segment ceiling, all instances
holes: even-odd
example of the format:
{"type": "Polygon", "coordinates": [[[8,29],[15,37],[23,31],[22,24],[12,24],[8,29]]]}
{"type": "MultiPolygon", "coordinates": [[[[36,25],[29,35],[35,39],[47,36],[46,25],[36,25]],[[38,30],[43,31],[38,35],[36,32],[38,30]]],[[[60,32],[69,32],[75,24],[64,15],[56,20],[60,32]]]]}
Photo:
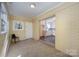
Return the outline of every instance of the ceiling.
{"type": "Polygon", "coordinates": [[[10,15],[19,16],[32,17],[37,16],[47,10],[51,8],[53,8],[57,6],[57,5],[61,3],[59,2],[8,2],[7,4],[9,13],[10,15]],[[35,3],[36,4],[36,8],[30,8],[30,6],[28,6],[32,3],[35,3]]]}

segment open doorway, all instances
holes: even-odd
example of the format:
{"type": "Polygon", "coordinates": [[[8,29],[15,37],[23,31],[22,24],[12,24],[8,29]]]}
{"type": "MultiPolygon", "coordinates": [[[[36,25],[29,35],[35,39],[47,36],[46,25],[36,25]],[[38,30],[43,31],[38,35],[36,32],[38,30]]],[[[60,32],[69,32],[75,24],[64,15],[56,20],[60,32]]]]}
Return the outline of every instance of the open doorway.
{"type": "Polygon", "coordinates": [[[49,44],[53,44],[55,47],[55,36],[56,24],[56,17],[51,17],[40,21],[40,40],[41,40],[49,44]]]}

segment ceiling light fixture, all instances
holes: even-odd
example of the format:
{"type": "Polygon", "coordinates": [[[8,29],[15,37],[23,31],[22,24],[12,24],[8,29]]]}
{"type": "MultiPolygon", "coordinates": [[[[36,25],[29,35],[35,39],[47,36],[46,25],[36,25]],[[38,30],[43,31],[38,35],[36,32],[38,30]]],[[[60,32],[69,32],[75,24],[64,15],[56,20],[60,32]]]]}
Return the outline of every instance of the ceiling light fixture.
{"type": "Polygon", "coordinates": [[[33,3],[31,4],[30,5],[31,8],[35,8],[36,6],[37,5],[33,3]]]}

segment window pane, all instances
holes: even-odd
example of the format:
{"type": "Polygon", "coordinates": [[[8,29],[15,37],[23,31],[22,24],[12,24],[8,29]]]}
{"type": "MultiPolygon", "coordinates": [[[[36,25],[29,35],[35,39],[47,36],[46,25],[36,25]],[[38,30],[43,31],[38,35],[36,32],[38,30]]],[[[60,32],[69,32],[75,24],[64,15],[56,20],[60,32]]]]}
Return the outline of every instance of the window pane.
{"type": "MultiPolygon", "coordinates": [[[[0,17],[1,15],[0,22],[0,33],[6,33],[8,28],[7,27],[8,23],[7,22],[7,15],[4,11],[0,10],[0,17]]],[[[0,8],[1,10],[2,8],[2,4],[0,8]]]]}

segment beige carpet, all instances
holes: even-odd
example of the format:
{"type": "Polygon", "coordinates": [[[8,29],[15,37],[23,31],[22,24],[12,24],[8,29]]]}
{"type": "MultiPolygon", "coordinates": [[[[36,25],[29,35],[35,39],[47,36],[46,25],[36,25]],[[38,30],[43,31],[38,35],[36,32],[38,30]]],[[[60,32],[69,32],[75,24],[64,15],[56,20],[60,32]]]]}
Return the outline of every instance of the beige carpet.
{"type": "Polygon", "coordinates": [[[52,46],[50,46],[46,44],[42,43],[44,42],[32,40],[28,39],[30,40],[26,40],[15,43],[17,44],[12,44],[9,49],[9,51],[7,55],[7,57],[68,57],[70,56],[66,54],[57,50],[52,46]]]}

